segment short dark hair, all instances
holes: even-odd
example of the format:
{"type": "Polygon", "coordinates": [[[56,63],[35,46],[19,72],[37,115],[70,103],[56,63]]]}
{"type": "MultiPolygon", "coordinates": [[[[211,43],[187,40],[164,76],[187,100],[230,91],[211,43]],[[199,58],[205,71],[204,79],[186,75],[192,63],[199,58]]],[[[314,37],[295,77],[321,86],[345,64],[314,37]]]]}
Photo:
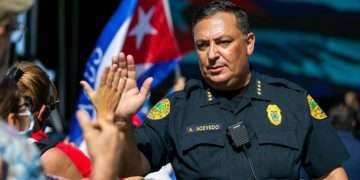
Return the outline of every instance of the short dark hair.
{"type": "Polygon", "coordinates": [[[234,14],[235,17],[237,21],[237,25],[239,29],[242,33],[247,34],[250,32],[250,27],[247,13],[239,6],[227,0],[215,0],[213,1],[212,1],[208,4],[204,6],[198,8],[193,15],[192,22],[192,28],[201,20],[205,18],[213,15],[219,12],[226,12],[234,14]]]}
{"type": "Polygon", "coordinates": [[[19,109],[20,98],[21,94],[20,91],[17,86],[15,81],[12,79],[8,77],[5,77],[1,80],[0,85],[0,117],[6,119],[9,113],[17,113],[19,109]]]}

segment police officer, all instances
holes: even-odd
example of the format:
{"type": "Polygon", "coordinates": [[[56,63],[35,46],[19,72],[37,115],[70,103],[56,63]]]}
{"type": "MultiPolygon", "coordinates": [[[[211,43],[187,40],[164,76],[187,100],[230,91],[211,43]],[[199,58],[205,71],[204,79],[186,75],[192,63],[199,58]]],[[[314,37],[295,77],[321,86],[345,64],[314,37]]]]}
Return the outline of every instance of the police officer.
{"type": "Polygon", "coordinates": [[[331,179],[347,179],[347,175],[341,165],[348,157],[348,153],[332,128],[326,115],[307,91],[287,80],[269,77],[250,70],[248,59],[254,50],[255,36],[249,29],[248,19],[246,13],[231,2],[220,0],[203,7],[195,14],[193,22],[193,33],[196,50],[199,58],[199,64],[203,80],[189,81],[184,90],[161,100],[149,112],[143,126],[133,131],[129,119],[138,109],[144,101],[151,83],[151,79],[146,80],[143,86],[140,90],[136,88],[133,56],[121,54],[113,59],[113,63],[128,70],[126,87],[115,113],[124,145],[122,151],[122,167],[120,171],[122,175],[142,175],[150,171],[155,171],[170,161],[178,179],[299,179],[299,171],[302,166],[312,178],[331,179]]]}

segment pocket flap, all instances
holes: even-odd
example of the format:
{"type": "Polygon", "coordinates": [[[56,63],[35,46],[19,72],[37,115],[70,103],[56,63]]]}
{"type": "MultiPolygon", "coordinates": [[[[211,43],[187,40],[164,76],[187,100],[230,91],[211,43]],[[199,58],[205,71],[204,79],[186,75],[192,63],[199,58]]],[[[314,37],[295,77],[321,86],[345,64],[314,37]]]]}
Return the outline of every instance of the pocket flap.
{"type": "Polygon", "coordinates": [[[210,132],[208,133],[201,133],[187,134],[185,135],[183,140],[182,141],[182,150],[185,151],[189,150],[197,146],[204,145],[213,146],[224,147],[224,142],[226,138],[224,133],[222,132],[210,132]]]}
{"type": "Polygon", "coordinates": [[[295,132],[291,131],[269,131],[267,132],[262,132],[258,133],[258,140],[260,145],[269,144],[284,146],[289,147],[295,149],[299,149],[299,147],[298,140],[297,140],[295,132]]]}

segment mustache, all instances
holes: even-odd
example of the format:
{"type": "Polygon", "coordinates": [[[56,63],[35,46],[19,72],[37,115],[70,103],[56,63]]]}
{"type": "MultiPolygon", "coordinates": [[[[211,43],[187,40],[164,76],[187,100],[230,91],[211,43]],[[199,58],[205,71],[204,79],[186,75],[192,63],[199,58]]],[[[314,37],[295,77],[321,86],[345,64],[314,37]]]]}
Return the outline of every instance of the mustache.
{"type": "Polygon", "coordinates": [[[208,69],[209,69],[221,67],[225,66],[226,65],[219,63],[215,63],[217,64],[210,64],[205,67],[208,69]]]}

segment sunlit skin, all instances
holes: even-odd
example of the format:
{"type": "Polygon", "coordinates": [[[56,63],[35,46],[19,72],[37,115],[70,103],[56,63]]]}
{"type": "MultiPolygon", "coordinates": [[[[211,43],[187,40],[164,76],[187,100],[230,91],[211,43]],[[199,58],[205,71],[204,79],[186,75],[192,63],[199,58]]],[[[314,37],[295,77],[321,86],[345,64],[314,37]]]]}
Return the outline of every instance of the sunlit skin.
{"type": "Polygon", "coordinates": [[[20,100],[18,108],[18,113],[10,113],[8,116],[7,121],[10,126],[18,130],[19,131],[23,131],[27,129],[28,129],[29,125],[29,116],[19,115],[19,113],[23,113],[27,110],[27,106],[25,101],[24,98],[20,98],[20,100]]]}
{"type": "MultiPolygon", "coordinates": [[[[18,123],[16,128],[20,131],[24,131],[25,130],[29,127],[29,117],[27,116],[17,116],[19,121],[18,122],[20,123],[18,123]]],[[[20,100],[19,109],[19,113],[24,113],[27,109],[27,105],[24,99],[25,98],[21,98],[20,100]]]]}
{"type": "Polygon", "coordinates": [[[208,84],[215,89],[227,91],[240,89],[244,87],[249,83],[251,76],[248,60],[248,57],[253,53],[255,41],[255,36],[253,33],[243,34],[237,25],[235,16],[233,14],[225,12],[219,12],[211,16],[205,18],[201,20],[195,25],[193,30],[195,47],[199,58],[199,64],[201,73],[203,77],[208,84]]]}

